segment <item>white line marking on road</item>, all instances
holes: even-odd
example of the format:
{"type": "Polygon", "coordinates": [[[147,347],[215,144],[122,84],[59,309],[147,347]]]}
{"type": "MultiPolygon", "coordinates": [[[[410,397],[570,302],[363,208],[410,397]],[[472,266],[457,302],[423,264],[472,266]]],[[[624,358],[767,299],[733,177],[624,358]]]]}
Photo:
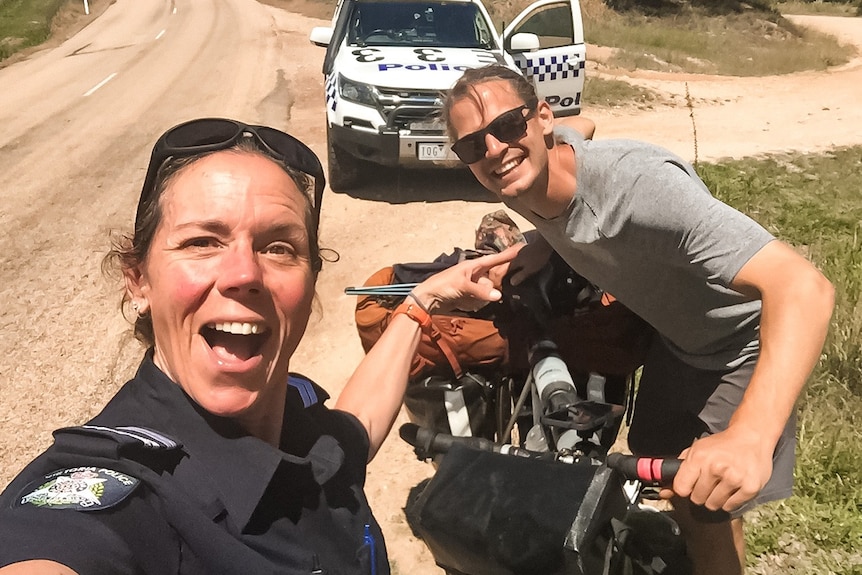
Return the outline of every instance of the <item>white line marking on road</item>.
{"type": "Polygon", "coordinates": [[[164,30],[163,28],[157,35],[155,38],[155,40],[157,40],[161,38],[166,32],[165,28],[164,30]]]}
{"type": "Polygon", "coordinates": [[[118,73],[112,73],[98,84],[85,93],[82,97],[88,97],[106,84],[114,78],[118,73]]]}

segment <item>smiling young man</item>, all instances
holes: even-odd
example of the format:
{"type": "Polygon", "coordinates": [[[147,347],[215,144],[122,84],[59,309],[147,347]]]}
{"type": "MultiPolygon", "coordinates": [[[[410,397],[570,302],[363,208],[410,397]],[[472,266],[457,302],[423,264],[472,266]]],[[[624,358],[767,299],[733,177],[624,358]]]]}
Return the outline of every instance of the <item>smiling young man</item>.
{"type": "Polygon", "coordinates": [[[697,574],[738,574],[744,570],[743,512],[760,503],[788,497],[792,491],[795,437],[794,404],[821,353],[833,306],[833,287],[813,265],[748,217],[714,198],[689,164],[664,149],[642,142],[623,140],[590,141],[556,125],[548,103],[538,100],[529,81],[504,67],[494,66],[466,71],[451,91],[443,109],[455,153],[467,164],[479,182],[534,225],[541,237],[524,247],[510,267],[514,284],[540,269],[554,250],[575,270],[649,322],[659,333],[643,368],[628,445],[636,454],[686,458],[667,497],[673,497],[676,518],[684,531],[697,574]],[[730,513],[720,520],[702,521],[689,502],[730,513]]]}

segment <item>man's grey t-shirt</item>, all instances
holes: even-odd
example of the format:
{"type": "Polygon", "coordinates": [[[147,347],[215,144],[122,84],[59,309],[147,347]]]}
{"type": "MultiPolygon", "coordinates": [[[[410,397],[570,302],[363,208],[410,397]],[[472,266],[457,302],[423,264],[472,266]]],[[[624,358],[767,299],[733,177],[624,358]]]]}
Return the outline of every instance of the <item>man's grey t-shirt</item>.
{"type": "Polygon", "coordinates": [[[564,212],[551,220],[540,217],[515,199],[507,199],[504,203],[525,217],[573,269],[613,296],[656,328],[676,355],[690,365],[704,369],[730,368],[757,351],[761,301],[753,300],[728,287],[741,267],[774,237],[752,219],[714,198],[690,165],[668,151],[648,143],[626,140],[584,141],[575,131],[558,128],[555,133],[558,140],[570,143],[575,151],[577,170],[577,189],[573,200],[564,212]]]}

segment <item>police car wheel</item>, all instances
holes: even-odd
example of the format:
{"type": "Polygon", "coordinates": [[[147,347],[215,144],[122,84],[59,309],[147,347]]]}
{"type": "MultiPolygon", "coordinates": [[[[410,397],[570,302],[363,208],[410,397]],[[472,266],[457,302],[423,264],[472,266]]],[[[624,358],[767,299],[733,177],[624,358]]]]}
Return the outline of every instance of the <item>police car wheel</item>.
{"type": "Polygon", "coordinates": [[[327,147],[328,170],[329,176],[328,181],[331,189],[335,191],[345,190],[355,186],[361,182],[363,173],[363,169],[362,161],[352,156],[342,149],[332,144],[328,138],[327,147]]]}

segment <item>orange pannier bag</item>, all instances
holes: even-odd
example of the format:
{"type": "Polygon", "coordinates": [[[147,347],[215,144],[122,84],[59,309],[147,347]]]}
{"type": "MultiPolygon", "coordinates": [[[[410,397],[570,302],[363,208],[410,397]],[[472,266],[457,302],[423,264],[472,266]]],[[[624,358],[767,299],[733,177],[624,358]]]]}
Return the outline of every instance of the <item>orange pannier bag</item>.
{"type": "MultiPolygon", "coordinates": [[[[448,366],[456,377],[460,377],[467,368],[495,367],[507,365],[509,360],[508,341],[501,336],[492,319],[480,317],[477,313],[459,315],[432,314],[432,329],[430,334],[423,333],[411,367],[410,378],[415,378],[433,371],[439,372],[441,366],[448,366]]],[[[360,296],[356,304],[355,321],[362,345],[366,353],[371,349],[388,325],[393,311],[403,300],[403,296],[360,296]]],[[[364,286],[392,285],[394,278],[394,268],[388,265],[365,280],[364,286]]]]}

